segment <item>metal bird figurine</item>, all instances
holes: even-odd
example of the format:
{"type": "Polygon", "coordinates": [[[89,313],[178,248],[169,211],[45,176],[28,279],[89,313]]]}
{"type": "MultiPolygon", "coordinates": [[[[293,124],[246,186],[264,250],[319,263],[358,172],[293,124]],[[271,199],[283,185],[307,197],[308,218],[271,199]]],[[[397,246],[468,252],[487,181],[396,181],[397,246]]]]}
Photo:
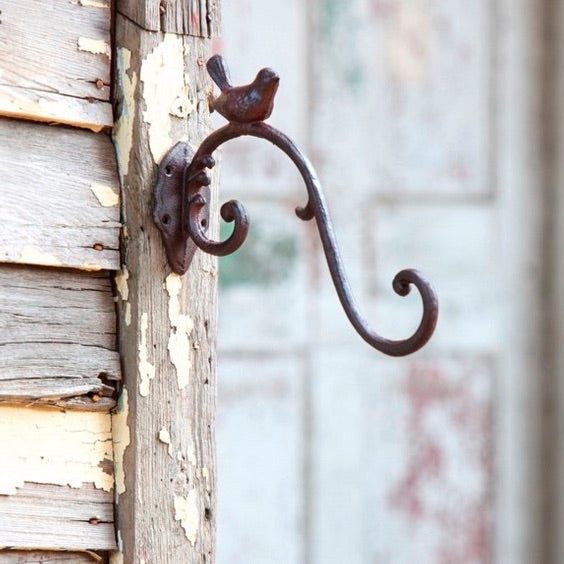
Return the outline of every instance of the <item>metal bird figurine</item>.
{"type": "Polygon", "coordinates": [[[271,68],[265,68],[259,71],[255,79],[248,85],[236,87],[232,86],[230,82],[229,71],[224,59],[221,55],[214,55],[207,62],[207,70],[213,80],[221,90],[221,94],[217,98],[213,99],[210,105],[212,110],[216,110],[230,122],[249,123],[264,121],[272,114],[274,98],[279,84],[279,77],[271,68]]]}

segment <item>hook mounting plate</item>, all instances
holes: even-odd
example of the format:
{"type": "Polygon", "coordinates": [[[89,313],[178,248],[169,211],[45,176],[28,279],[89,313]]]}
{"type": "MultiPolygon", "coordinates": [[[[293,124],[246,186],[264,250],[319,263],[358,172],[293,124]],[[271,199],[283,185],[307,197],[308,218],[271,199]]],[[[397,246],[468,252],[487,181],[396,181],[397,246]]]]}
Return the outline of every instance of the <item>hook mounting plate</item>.
{"type": "MultiPolygon", "coordinates": [[[[184,274],[188,269],[191,263],[197,247],[187,233],[184,208],[186,204],[184,181],[185,172],[190,164],[195,153],[187,143],[182,141],[177,143],[167,152],[158,167],[156,183],[154,189],[154,222],[161,233],[168,261],[173,271],[179,274],[184,274]]],[[[209,187],[201,187],[205,197],[209,200],[210,192],[209,187]]]]}

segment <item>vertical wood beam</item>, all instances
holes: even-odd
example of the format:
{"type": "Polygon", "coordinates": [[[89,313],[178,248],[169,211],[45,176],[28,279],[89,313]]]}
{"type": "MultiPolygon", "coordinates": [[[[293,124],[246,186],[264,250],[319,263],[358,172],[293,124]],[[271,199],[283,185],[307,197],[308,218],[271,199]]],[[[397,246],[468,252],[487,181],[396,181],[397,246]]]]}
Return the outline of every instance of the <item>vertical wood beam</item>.
{"type": "MultiPolygon", "coordinates": [[[[123,214],[122,269],[116,278],[120,317],[120,343],[123,367],[123,388],[113,426],[116,473],[118,536],[121,553],[114,556],[113,561],[130,563],[157,562],[186,563],[214,562],[215,488],[214,419],[215,401],[216,259],[198,252],[188,273],[181,277],[171,272],[166,260],[160,236],[152,221],[152,186],[158,164],[168,149],[182,138],[196,146],[209,128],[208,92],[212,89],[203,64],[209,54],[209,40],[146,30],[121,14],[118,1],[116,20],[116,122],[114,136],[123,196],[123,214]]],[[[217,235],[217,223],[211,222],[212,234],[217,235]]]]}
{"type": "Polygon", "coordinates": [[[220,34],[220,0],[120,0],[119,5],[120,12],[146,30],[176,33],[204,37],[214,37],[220,34]]]}

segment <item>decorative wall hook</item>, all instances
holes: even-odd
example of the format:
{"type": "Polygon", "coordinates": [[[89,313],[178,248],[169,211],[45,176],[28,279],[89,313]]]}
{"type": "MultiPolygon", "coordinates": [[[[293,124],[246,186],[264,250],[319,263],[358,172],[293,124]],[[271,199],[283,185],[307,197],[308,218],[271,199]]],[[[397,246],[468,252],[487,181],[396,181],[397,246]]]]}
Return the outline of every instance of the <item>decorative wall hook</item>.
{"type": "Polygon", "coordinates": [[[231,200],[222,205],[220,212],[225,221],[234,223],[233,233],[224,241],[212,241],[206,235],[209,216],[210,178],[206,170],[214,167],[213,153],[221,144],[240,136],[251,136],[268,140],[288,155],[298,169],[305,183],[309,199],[304,206],[295,208],[297,216],[304,221],[315,219],[331,276],[340,301],[350,322],[361,337],[374,348],[390,356],[403,356],[416,351],[426,344],[434,332],[438,314],[438,301],[434,290],[421,273],[412,269],[401,270],[393,279],[393,289],[400,297],[409,294],[412,285],[418,289],[423,303],[423,312],[419,326],[411,337],[403,340],[391,340],[381,337],[370,328],[359,312],[347,279],[323,193],[315,171],[311,163],[285,134],[263,122],[270,116],[279,81],[278,75],[271,69],[261,69],[253,82],[245,86],[235,87],[230,84],[228,69],[223,58],[217,54],[207,61],[208,72],[221,91],[220,95],[211,102],[212,107],[230,122],[209,135],[194,154],[186,143],[179,142],[167,154],[159,166],[155,188],[154,220],[162,235],[169,263],[173,271],[182,275],[187,271],[196,248],[217,256],[223,256],[234,252],[243,244],[249,229],[249,221],[244,207],[238,200],[231,200]]]}

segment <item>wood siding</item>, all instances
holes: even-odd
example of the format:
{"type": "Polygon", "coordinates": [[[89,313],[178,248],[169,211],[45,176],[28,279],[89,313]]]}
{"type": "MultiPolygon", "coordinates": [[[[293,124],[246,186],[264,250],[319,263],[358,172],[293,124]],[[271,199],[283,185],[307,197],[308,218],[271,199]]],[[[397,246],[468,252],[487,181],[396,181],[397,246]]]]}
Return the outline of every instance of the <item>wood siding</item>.
{"type": "Polygon", "coordinates": [[[0,401],[32,401],[52,403],[62,399],[82,397],[86,403],[109,407],[107,402],[99,403],[103,396],[114,391],[105,382],[120,379],[120,369],[116,338],[115,309],[110,281],[106,273],[84,274],[66,270],[0,265],[0,367],[0,401]]]}
{"type": "MultiPolygon", "coordinates": [[[[436,287],[441,307],[437,332],[427,347],[407,359],[385,359],[367,347],[352,330],[339,306],[313,228],[296,220],[293,208],[305,198],[302,184],[280,154],[264,142],[237,140],[223,147],[222,201],[235,196],[248,207],[253,229],[238,256],[220,259],[220,308],[218,432],[219,490],[218,562],[226,564],[242,560],[285,564],[489,562],[520,564],[545,561],[547,530],[560,541],[560,552],[551,561],[564,561],[563,523],[541,508],[542,492],[555,499],[550,473],[563,477],[564,451],[541,421],[557,412],[562,436],[563,416],[547,378],[550,361],[547,338],[560,353],[559,381],[564,367],[563,330],[554,335],[546,326],[563,314],[563,292],[551,305],[546,299],[556,266],[563,286],[562,238],[551,237],[544,213],[554,211],[546,190],[560,190],[559,224],[564,214],[562,183],[546,181],[551,172],[550,155],[564,163],[548,139],[556,122],[548,99],[563,58],[546,60],[551,40],[546,36],[547,2],[534,0],[383,0],[225,1],[223,49],[235,83],[245,84],[261,66],[272,66],[282,77],[270,123],[288,133],[313,161],[324,188],[346,266],[363,313],[377,331],[389,338],[405,338],[415,327],[420,309],[417,295],[401,300],[390,289],[395,272],[409,266],[421,269],[436,287]],[[560,452],[559,466],[541,457],[542,436],[552,456],[560,452]]],[[[555,36],[562,43],[562,17],[555,36]]],[[[561,107],[563,89],[554,95],[561,107]]]]}
{"type": "Polygon", "coordinates": [[[119,234],[120,226],[119,187],[112,144],[106,135],[15,120],[0,118],[0,170],[2,174],[0,218],[0,261],[77,268],[86,270],[119,269],[119,234]]]}
{"type": "Polygon", "coordinates": [[[18,0],[2,4],[2,35],[10,40],[0,41],[0,115],[83,127],[97,131],[112,125],[112,110],[109,102],[110,90],[110,0],[79,0],[72,2],[53,2],[49,0],[18,0]]]}
{"type": "Polygon", "coordinates": [[[112,410],[115,405],[115,386],[121,375],[116,339],[116,313],[110,272],[119,268],[120,201],[115,156],[107,130],[113,123],[111,101],[111,14],[109,0],[80,0],[65,2],[24,0],[1,4],[1,33],[7,40],[0,41],[0,264],[0,319],[0,428],[7,454],[0,463],[0,545],[1,563],[54,562],[103,562],[107,557],[93,552],[114,550],[112,410]]]}

